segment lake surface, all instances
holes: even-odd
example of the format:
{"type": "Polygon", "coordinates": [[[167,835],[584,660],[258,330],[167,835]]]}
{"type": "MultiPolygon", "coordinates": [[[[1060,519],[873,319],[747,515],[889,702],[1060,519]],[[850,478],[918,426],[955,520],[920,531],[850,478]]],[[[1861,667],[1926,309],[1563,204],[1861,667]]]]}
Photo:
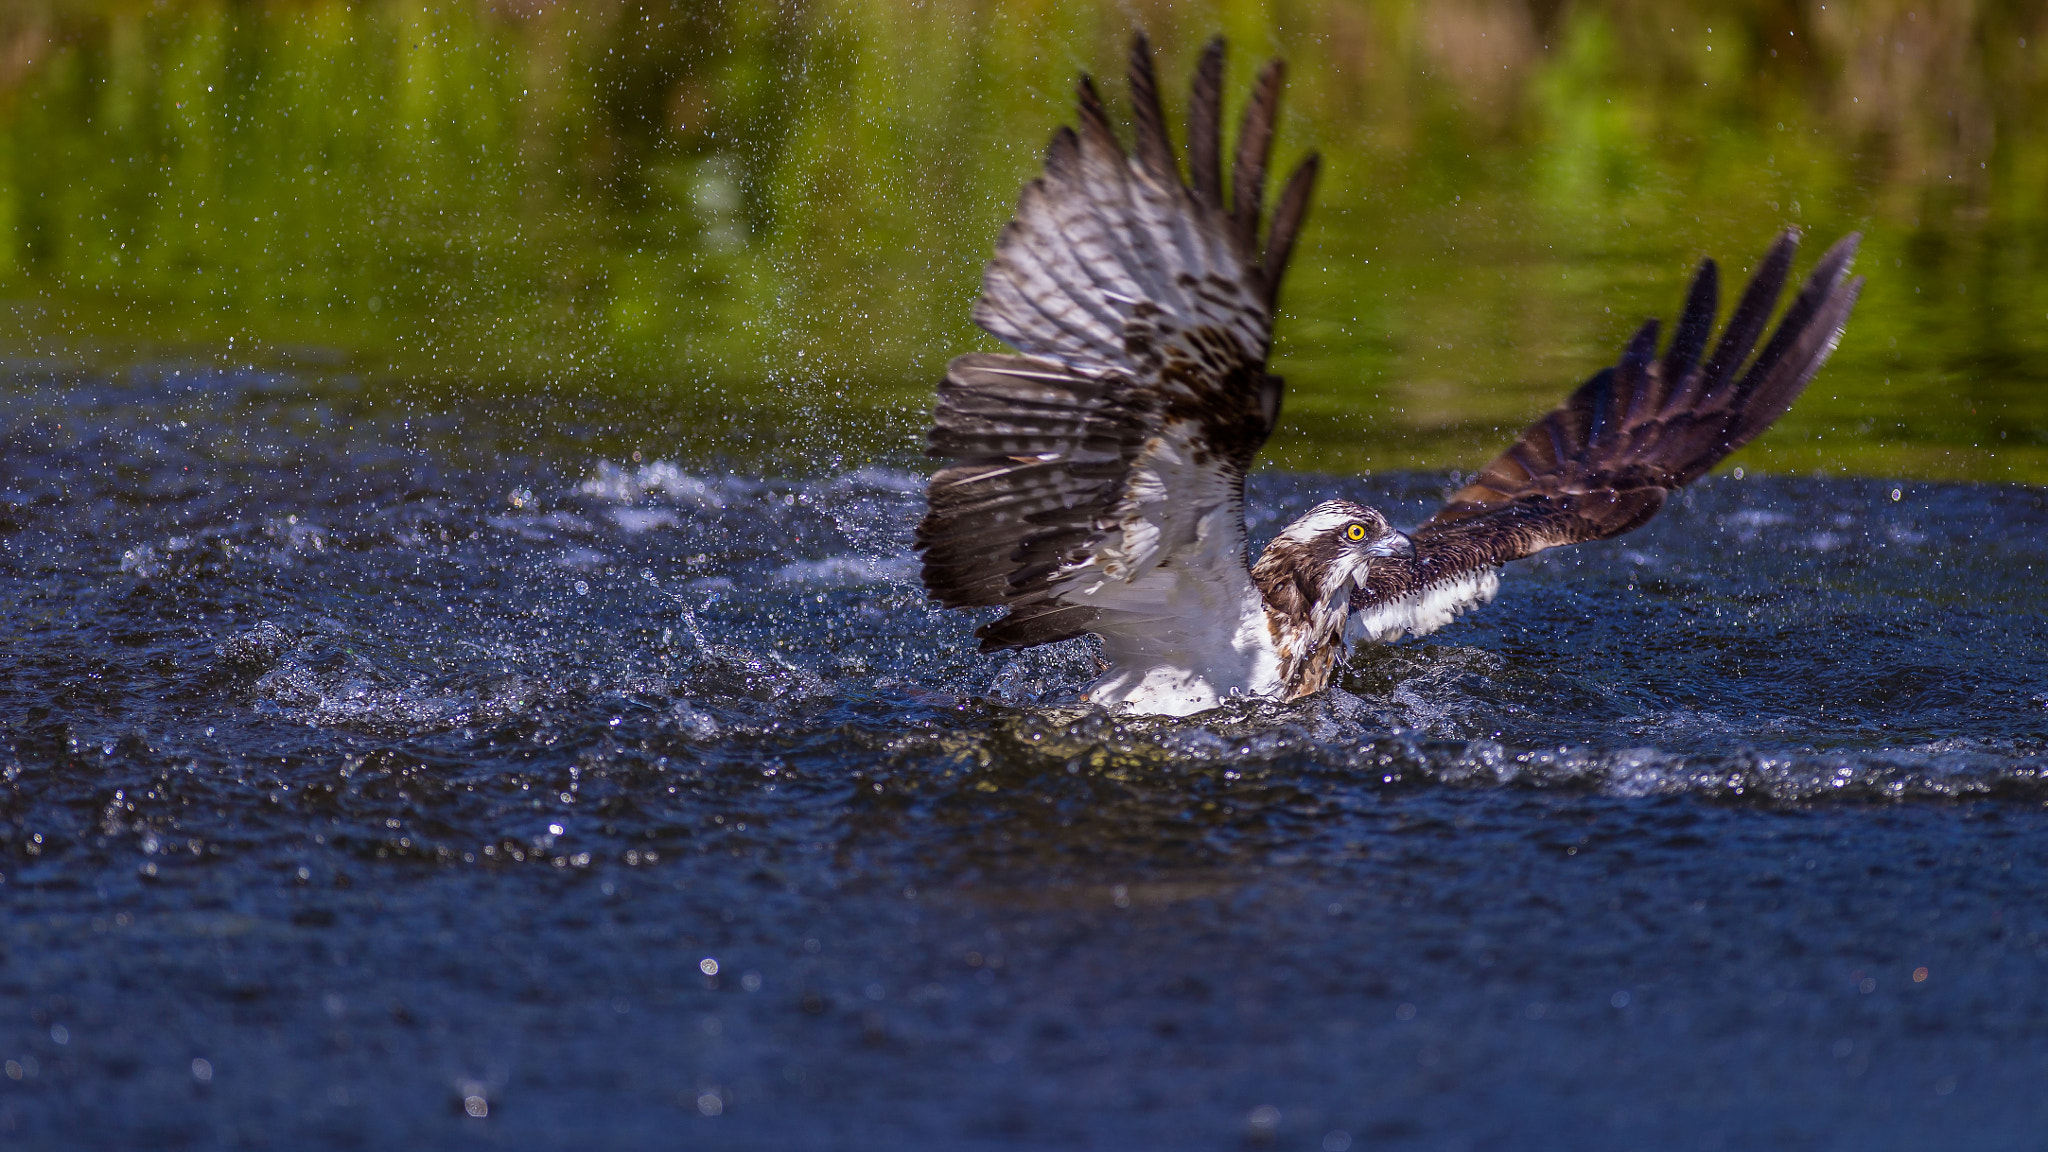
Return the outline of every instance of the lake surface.
{"type": "Polygon", "coordinates": [[[1324,497],[1364,499],[1405,527],[1679,295],[1702,254],[1739,275],[1787,222],[1818,244],[1862,228],[1868,289],[1836,358],[1782,424],[1633,535],[1516,564],[1495,603],[1422,642],[1356,654],[1329,693],[1176,722],[1119,720],[1073,707],[1095,663],[1083,641],[992,657],[922,595],[907,538],[923,507],[918,438],[945,359],[988,344],[965,320],[982,258],[1084,69],[1113,74],[1131,13],[1109,5],[638,5],[37,1],[0,16],[0,1148],[1465,1149],[2016,1148],[2048,1127],[2048,351],[2048,15],[2035,7],[1645,4],[1145,7],[1171,87],[1212,30],[1233,37],[1233,93],[1267,52],[1292,62],[1281,159],[1319,147],[1327,168],[1278,331],[1287,415],[1248,496],[1255,542],[1324,497]]]}
{"type": "MultiPolygon", "coordinates": [[[[345,378],[147,367],[121,377],[16,377],[4,410],[0,770],[0,1056],[0,1131],[15,1148],[139,1147],[1089,1147],[2014,1147],[2041,1131],[2048,876],[2048,493],[2038,488],[1833,479],[1709,480],[1640,533],[1516,568],[1496,604],[1422,643],[1360,656],[1324,697],[1177,722],[1118,721],[1066,707],[1093,667],[1083,642],[992,658],[974,652],[967,618],[923,601],[904,542],[921,505],[917,474],[878,467],[783,480],[600,457],[565,427],[543,454],[506,453],[485,413],[385,411],[345,378]]],[[[1261,474],[1251,488],[1255,537],[1332,491],[1379,502],[1405,523],[1423,516],[1446,477],[1261,474]]]]}

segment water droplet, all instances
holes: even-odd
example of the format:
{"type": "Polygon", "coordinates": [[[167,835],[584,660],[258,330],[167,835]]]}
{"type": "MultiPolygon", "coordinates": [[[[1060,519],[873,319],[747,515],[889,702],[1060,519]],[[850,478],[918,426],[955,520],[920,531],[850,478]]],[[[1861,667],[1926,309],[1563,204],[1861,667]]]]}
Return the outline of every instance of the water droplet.
{"type": "Polygon", "coordinates": [[[705,976],[716,976],[720,969],[719,963],[715,958],[707,957],[699,961],[699,969],[705,976]]]}
{"type": "Polygon", "coordinates": [[[485,1118],[489,1112],[489,1104],[486,1094],[486,1086],[482,1081],[473,1079],[462,1079],[457,1082],[456,1091],[461,1100],[463,1111],[469,1117],[479,1119],[485,1118]]]}

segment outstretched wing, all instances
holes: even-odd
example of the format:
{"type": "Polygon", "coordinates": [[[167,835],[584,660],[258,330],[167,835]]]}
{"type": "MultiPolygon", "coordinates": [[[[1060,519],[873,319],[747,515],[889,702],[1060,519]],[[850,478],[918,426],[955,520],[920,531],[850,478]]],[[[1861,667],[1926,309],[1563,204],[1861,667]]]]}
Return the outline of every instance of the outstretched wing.
{"type": "Polygon", "coordinates": [[[978,631],[985,649],[1029,646],[1114,627],[1119,619],[1157,621],[1177,614],[1174,574],[1220,574],[1249,590],[1241,504],[1243,475],[1277,419],[1282,381],[1266,372],[1275,297],[1318,170],[1314,155],[1293,172],[1262,244],[1261,201],[1281,80],[1278,60],[1261,73],[1240,129],[1227,207],[1218,163],[1223,42],[1211,41],[1196,70],[1190,113],[1190,179],[1184,184],[1158,99],[1149,45],[1141,34],[1132,43],[1129,74],[1137,141],[1130,155],[1118,143],[1090,80],[1079,83],[1079,131],[1062,128],[1050,143],[1043,176],[1028,184],[985,272],[974,320],[1021,355],[965,355],[953,361],[942,384],[927,454],[950,461],[929,482],[927,514],[917,532],[925,586],[945,606],[1004,606],[1009,614],[978,631]]]}
{"type": "Polygon", "coordinates": [[[1864,281],[1847,275],[1861,237],[1854,233],[1835,244],[1822,258],[1761,352],[1750,359],[1784,285],[1798,241],[1788,228],[1767,252],[1710,356],[1702,362],[1717,311],[1718,271],[1712,259],[1701,262],[1670,346],[1657,358],[1658,323],[1652,319],[1637,332],[1617,364],[1594,375],[1563,404],[1537,422],[1413,534],[1414,559],[1375,565],[1365,586],[1353,592],[1353,633],[1383,641],[1430,632],[1467,608],[1491,598],[1501,564],[1548,548],[1621,535],[1652,519],[1671,493],[1702,475],[1781,417],[1832,353],[1864,281]]]}

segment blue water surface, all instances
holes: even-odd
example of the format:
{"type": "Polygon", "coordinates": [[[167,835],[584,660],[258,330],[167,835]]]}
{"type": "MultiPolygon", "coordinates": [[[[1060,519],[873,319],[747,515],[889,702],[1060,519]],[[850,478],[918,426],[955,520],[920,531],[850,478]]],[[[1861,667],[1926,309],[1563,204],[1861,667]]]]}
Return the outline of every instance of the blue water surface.
{"type": "MultiPolygon", "coordinates": [[[[9,1148],[1617,1149],[2026,1147],[2048,1128],[2048,601],[2048,493],[2038,488],[1716,476],[1635,535],[1515,565],[1496,604],[1425,641],[1353,655],[1339,687],[1315,699],[1168,722],[1117,719],[1073,706],[1095,663],[1084,641],[1000,657],[974,651],[971,617],[926,603],[907,544],[922,481],[907,465],[768,479],[744,467],[629,455],[603,434],[517,435],[487,413],[396,406],[347,378],[159,367],[117,377],[18,368],[0,405],[0,1143],[9,1148]]],[[[1423,518],[1449,477],[1266,474],[1250,484],[1256,538],[1331,494],[1376,501],[1402,524],[1423,518]]]]}

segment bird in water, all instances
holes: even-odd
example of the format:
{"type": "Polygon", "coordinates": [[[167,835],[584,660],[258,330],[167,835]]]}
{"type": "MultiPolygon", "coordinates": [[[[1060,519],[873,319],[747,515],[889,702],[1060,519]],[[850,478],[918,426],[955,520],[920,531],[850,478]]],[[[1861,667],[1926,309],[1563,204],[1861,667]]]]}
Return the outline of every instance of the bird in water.
{"type": "Polygon", "coordinates": [[[984,652],[1033,646],[1094,633],[1107,668],[1087,700],[1137,714],[1192,715],[1237,696],[1294,700],[1323,690],[1353,640],[1380,644],[1429,633],[1494,596],[1503,564],[1553,547],[1617,536],[1644,525],[1676,491],[1762,432],[1787,410],[1834,349],[1863,282],[1847,275],[1859,238],[1852,233],[1824,254],[1760,351],[1755,351],[1790,271],[1798,236],[1788,229],[1770,246],[1711,351],[1719,275],[1712,259],[1699,264],[1672,338],[1659,356],[1657,321],[1641,326],[1616,363],[1591,377],[1410,533],[1398,532],[1378,510],[1339,498],[1317,505],[1285,528],[1251,564],[1243,508],[1244,477],[1279,416],[1283,381],[1267,371],[1277,293],[1310,200],[1320,161],[1312,153],[1287,179],[1268,222],[1261,206],[1283,72],[1277,59],[1259,73],[1237,135],[1226,201],[1220,133],[1223,41],[1210,41],[1192,78],[1185,181],[1161,111],[1148,42],[1140,33],[1128,60],[1136,146],[1125,152],[1089,79],[1079,81],[1079,129],[1061,128],[998,239],[972,317],[1017,353],[958,356],[940,385],[928,453],[948,462],[931,478],[916,542],[929,595],[947,607],[1003,607],[1007,614],[977,630],[984,652]]]}

